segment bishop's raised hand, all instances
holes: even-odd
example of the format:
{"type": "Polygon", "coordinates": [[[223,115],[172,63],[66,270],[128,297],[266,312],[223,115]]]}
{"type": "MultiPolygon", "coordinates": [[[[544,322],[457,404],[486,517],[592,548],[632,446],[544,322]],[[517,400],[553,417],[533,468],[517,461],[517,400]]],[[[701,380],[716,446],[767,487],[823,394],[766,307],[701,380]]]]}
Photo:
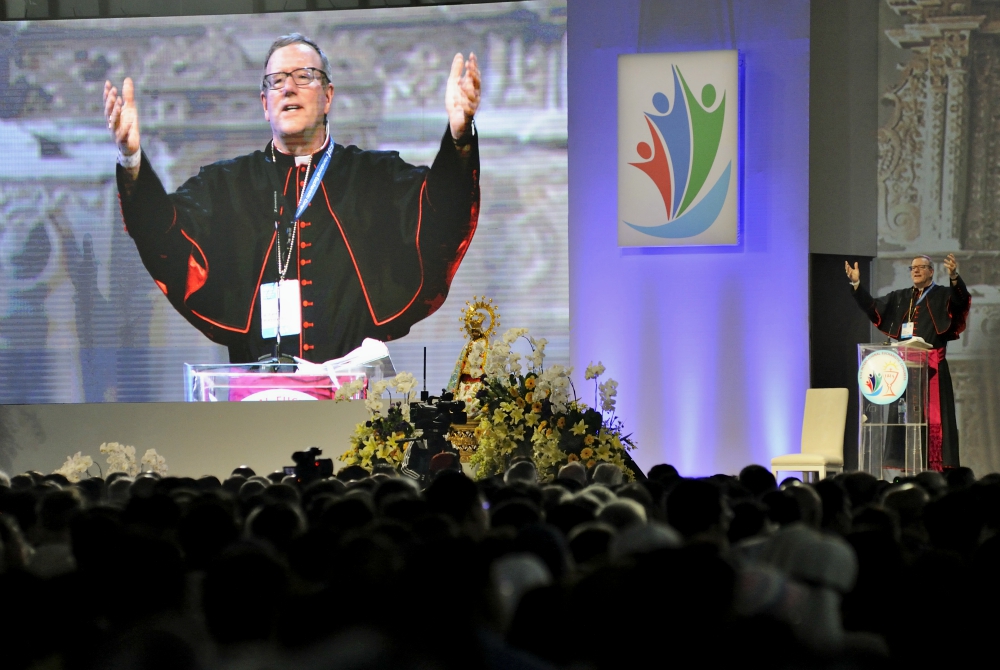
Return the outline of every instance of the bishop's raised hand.
{"type": "Polygon", "coordinates": [[[849,262],[845,261],[845,269],[847,277],[851,283],[854,283],[860,281],[860,273],[857,261],[852,268],[849,262]]]}
{"type": "Polygon", "coordinates": [[[953,280],[958,277],[958,263],[953,253],[949,253],[944,262],[945,267],[947,270],[950,278],[953,280]]]}
{"type": "Polygon", "coordinates": [[[134,84],[131,78],[125,78],[120,94],[110,81],[106,81],[104,89],[104,112],[108,127],[122,156],[131,156],[140,150],[140,135],[138,113],[135,101],[134,84]]]}
{"type": "Polygon", "coordinates": [[[467,62],[459,52],[453,60],[446,88],[445,105],[449,120],[450,129],[453,139],[459,140],[469,129],[480,102],[481,86],[481,77],[475,54],[471,52],[467,62]]]}

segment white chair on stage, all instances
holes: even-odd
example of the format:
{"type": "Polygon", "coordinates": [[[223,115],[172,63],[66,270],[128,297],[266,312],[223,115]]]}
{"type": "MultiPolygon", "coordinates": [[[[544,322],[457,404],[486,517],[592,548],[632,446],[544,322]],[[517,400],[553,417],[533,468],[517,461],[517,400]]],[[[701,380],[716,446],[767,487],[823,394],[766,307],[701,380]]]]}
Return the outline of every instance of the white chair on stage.
{"type": "Polygon", "coordinates": [[[778,472],[800,472],[804,475],[815,472],[820,480],[825,478],[828,472],[842,472],[844,467],[843,444],[849,395],[848,388],[818,388],[807,390],[801,437],[800,453],[779,456],[771,459],[771,470],[777,479],[778,472]]]}

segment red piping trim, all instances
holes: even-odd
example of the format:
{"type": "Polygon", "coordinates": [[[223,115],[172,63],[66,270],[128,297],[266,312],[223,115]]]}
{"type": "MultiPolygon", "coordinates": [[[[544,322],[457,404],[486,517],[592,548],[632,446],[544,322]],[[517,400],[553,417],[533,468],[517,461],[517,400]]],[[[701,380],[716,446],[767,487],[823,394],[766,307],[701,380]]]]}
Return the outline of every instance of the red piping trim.
{"type": "Polygon", "coordinates": [[[420,284],[410,301],[398,312],[380,321],[375,313],[366,287],[354,254],[341,223],[332,208],[324,184],[321,182],[328,209],[337,225],[349,253],[361,286],[366,302],[375,325],[381,326],[397,318],[408,310],[416,300],[422,290],[424,282],[424,271],[420,246],[420,233],[422,222],[422,209],[424,193],[426,188],[426,177],[420,189],[418,220],[415,241],[421,276],[420,284]]]}
{"type": "Polygon", "coordinates": [[[190,274],[191,270],[190,264],[193,260],[196,267],[198,266],[197,259],[193,259],[193,254],[189,255],[189,272],[185,289],[184,301],[186,302],[190,296],[202,288],[207,281],[209,270],[209,265],[206,256],[198,243],[192,238],[182,229],[180,229],[182,236],[188,240],[197,250],[201,257],[204,264],[203,269],[199,266],[203,274],[200,281],[195,288],[191,288],[191,278],[190,274]]]}
{"type": "Polygon", "coordinates": [[[172,228],[176,225],[177,217],[176,207],[174,205],[173,210],[173,219],[170,225],[166,231],[164,232],[169,233],[172,228]]]}
{"type": "Polygon", "coordinates": [[[192,314],[205,321],[220,328],[234,332],[245,333],[249,331],[255,304],[266,265],[267,260],[274,245],[275,238],[277,230],[272,237],[259,274],[257,285],[254,290],[245,328],[239,328],[220,323],[208,318],[192,309],[190,310],[192,314]]]}
{"type": "MultiPolygon", "coordinates": [[[[300,284],[300,295],[299,308],[300,312],[299,323],[303,323],[302,302],[303,297],[302,295],[301,272],[299,268],[301,267],[301,248],[296,249],[296,258],[298,262],[296,266],[296,276],[299,280],[300,284]]],[[[299,357],[304,358],[303,347],[304,332],[300,328],[299,343],[300,348],[299,357]]],[[[301,222],[296,221],[296,233],[301,243],[301,222]]],[[[296,205],[298,204],[298,199],[296,205]]]]}

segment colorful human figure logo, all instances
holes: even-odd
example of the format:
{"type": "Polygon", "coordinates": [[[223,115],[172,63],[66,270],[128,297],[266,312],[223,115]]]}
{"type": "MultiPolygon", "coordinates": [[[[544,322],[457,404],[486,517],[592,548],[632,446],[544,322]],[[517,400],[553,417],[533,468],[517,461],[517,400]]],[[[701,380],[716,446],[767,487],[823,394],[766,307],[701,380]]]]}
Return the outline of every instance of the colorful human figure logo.
{"type": "Polygon", "coordinates": [[[708,229],[719,216],[728,194],[732,169],[732,160],[700,200],[695,202],[704,190],[717,157],[725,118],[726,92],[713,111],[718,93],[712,84],[704,85],[699,101],[689,87],[678,67],[672,66],[674,88],[673,105],[663,92],[657,92],[652,98],[652,105],[659,114],[645,113],[646,121],[650,134],[650,143],[640,142],[635,149],[642,161],[628,164],[641,170],[653,181],[663,200],[667,223],[651,226],[639,226],[625,221],[632,228],[657,237],[672,238],[692,237],[708,229]]]}

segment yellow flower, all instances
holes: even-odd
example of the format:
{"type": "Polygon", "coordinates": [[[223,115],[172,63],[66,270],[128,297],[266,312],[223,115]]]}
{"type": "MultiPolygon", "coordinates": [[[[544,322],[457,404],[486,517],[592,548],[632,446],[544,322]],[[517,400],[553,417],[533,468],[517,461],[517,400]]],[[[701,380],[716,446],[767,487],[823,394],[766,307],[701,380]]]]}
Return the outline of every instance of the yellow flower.
{"type": "Polygon", "coordinates": [[[524,410],[518,407],[513,409],[510,413],[510,417],[515,424],[520,422],[524,417],[524,410]]]}
{"type": "Polygon", "coordinates": [[[572,453],[570,453],[567,457],[568,462],[575,462],[579,460],[579,458],[576,454],[572,453]]]}
{"type": "Polygon", "coordinates": [[[584,444],[589,446],[594,444],[594,439],[593,435],[587,435],[584,439],[584,444]]]}
{"type": "Polygon", "coordinates": [[[538,414],[532,412],[525,415],[525,422],[528,426],[532,426],[537,423],[540,418],[538,414]]]}
{"type": "Polygon", "coordinates": [[[607,444],[603,444],[598,447],[597,452],[597,457],[601,460],[609,460],[610,456],[610,448],[607,444]]]}
{"type": "Polygon", "coordinates": [[[498,408],[493,415],[493,420],[495,424],[503,424],[506,419],[506,415],[503,410],[498,408]]]}
{"type": "MultiPolygon", "coordinates": [[[[571,433],[575,435],[584,435],[586,432],[586,425],[584,421],[580,419],[571,429],[571,433]]],[[[562,425],[559,427],[563,427],[562,425]]],[[[562,421],[562,419],[559,420],[562,421]]]]}
{"type": "Polygon", "coordinates": [[[565,417],[559,417],[556,426],[561,429],[565,428],[566,422],[565,417]]]}
{"type": "Polygon", "coordinates": [[[533,401],[533,393],[532,391],[528,391],[524,396],[524,400],[528,403],[532,403],[533,401]]]}
{"type": "Polygon", "coordinates": [[[519,397],[516,399],[516,403],[519,408],[524,408],[526,403],[525,399],[519,397]]]}
{"type": "Polygon", "coordinates": [[[547,421],[541,421],[538,425],[538,429],[544,429],[547,425],[547,421]]]}
{"type": "Polygon", "coordinates": [[[542,403],[538,402],[534,402],[532,406],[532,411],[536,413],[541,413],[543,408],[542,403]]]}
{"type": "Polygon", "coordinates": [[[593,449],[589,448],[590,447],[586,447],[581,450],[580,457],[583,459],[590,459],[593,454],[593,449]]]}
{"type": "Polygon", "coordinates": [[[535,388],[535,378],[533,377],[530,377],[526,378],[524,383],[526,388],[530,390],[535,388]]]}
{"type": "Polygon", "coordinates": [[[510,395],[517,397],[519,396],[519,389],[515,386],[511,385],[509,388],[510,395]]]}
{"type": "Polygon", "coordinates": [[[524,426],[519,426],[511,433],[511,437],[515,440],[519,441],[523,440],[525,436],[524,433],[524,426]]]}

